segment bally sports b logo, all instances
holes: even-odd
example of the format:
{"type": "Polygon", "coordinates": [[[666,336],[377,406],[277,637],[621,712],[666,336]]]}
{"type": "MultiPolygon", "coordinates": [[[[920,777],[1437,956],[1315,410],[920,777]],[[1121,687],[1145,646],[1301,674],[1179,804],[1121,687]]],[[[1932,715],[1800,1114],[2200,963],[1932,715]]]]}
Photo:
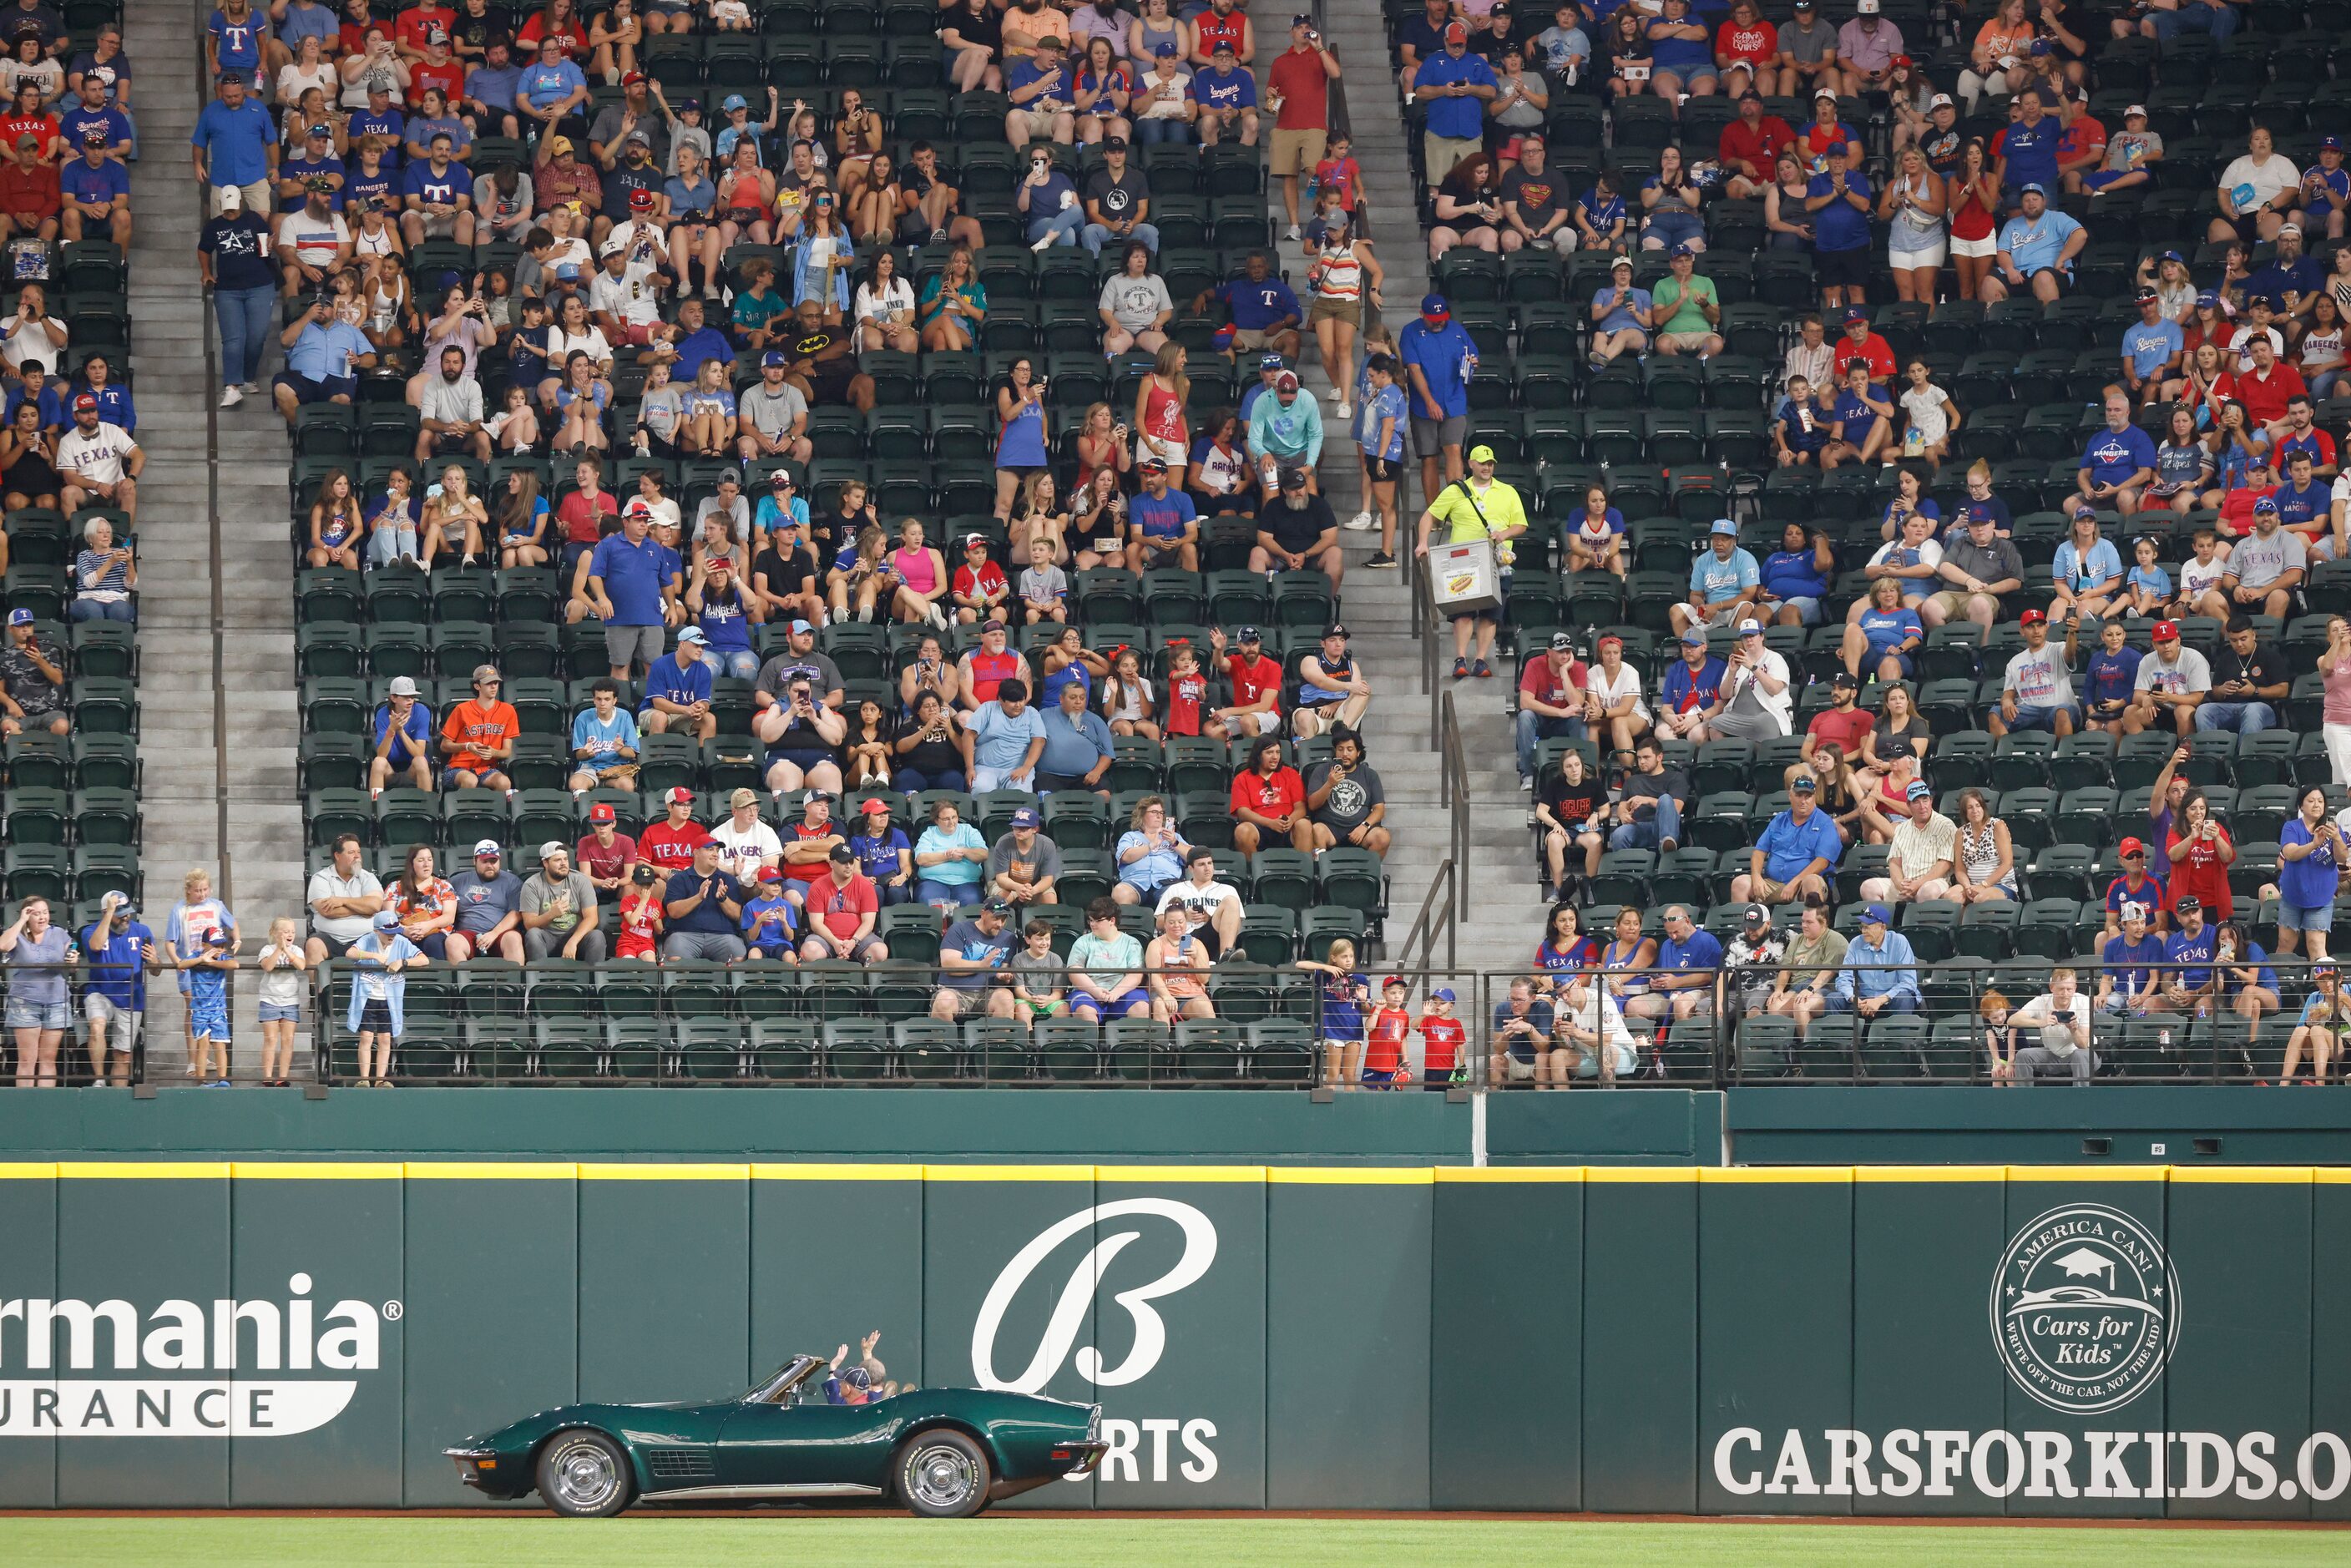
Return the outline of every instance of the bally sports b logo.
{"type": "Polygon", "coordinates": [[[1215,1261],[1218,1235],[1209,1217],[1190,1205],[1171,1199],[1140,1197],[1119,1200],[1082,1209],[1054,1224],[1019,1249],[987,1291],[974,1326],[971,1356],[975,1377],[982,1387],[1040,1394],[1067,1362],[1102,1276],[1112,1260],[1142,1236],[1139,1229],[1125,1229],[1100,1238],[1077,1263],[1056,1301],[1043,1337],[1026,1369],[1012,1376],[1000,1375],[996,1366],[996,1337],[1004,1316],[1031,1273],[1065,1242],[1105,1221],[1131,1216],[1151,1216],[1173,1221],[1183,1232],[1183,1251],[1173,1267],[1152,1281],[1113,1296],[1134,1324],[1134,1343],[1127,1356],[1115,1367],[1105,1367],[1097,1346],[1077,1347],[1074,1364],[1079,1375],[1098,1386],[1122,1386],[1141,1380],[1156,1365],[1165,1347],[1165,1327],[1151,1302],[1196,1283],[1215,1261]]]}
{"type": "Polygon", "coordinates": [[[2116,1409],[2139,1396],[2160,1374],[2178,1339],[2181,1313],[2177,1276],[2159,1242],[2136,1219],[2102,1205],[2073,1205],[2051,1210],[2033,1219],[2011,1239],[2000,1261],[1991,1294],[1990,1312],[1994,1340],[2010,1376],[2033,1399],[2053,1409],[2083,1416],[2116,1409]]]}

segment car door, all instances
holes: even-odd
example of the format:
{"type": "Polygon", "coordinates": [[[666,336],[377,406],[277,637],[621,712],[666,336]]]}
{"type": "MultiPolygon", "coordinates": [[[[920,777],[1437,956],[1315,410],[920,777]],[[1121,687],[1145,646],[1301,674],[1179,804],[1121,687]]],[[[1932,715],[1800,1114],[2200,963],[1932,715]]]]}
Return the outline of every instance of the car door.
{"type": "Polygon", "coordinates": [[[888,1447],[881,1433],[886,1426],[865,1406],[831,1405],[819,1402],[786,1405],[746,1404],[729,1415],[720,1436],[717,1472],[721,1485],[746,1487],[815,1487],[846,1485],[881,1488],[888,1447]]]}

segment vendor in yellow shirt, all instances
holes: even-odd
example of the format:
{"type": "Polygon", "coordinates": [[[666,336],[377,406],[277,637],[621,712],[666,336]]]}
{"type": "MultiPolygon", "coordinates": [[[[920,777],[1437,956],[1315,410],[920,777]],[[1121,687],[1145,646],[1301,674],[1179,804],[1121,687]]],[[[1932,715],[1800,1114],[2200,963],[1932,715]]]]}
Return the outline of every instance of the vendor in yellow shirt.
{"type": "MultiPolygon", "coordinates": [[[[1494,540],[1497,573],[1503,598],[1507,601],[1512,540],[1528,529],[1526,507],[1515,487],[1495,478],[1496,456],[1492,447],[1481,444],[1469,451],[1468,477],[1449,482],[1419,517],[1416,557],[1425,559],[1429,552],[1432,528],[1441,523],[1447,528],[1446,543],[1457,544],[1485,538],[1494,540]]],[[[1461,612],[1451,616],[1457,656],[1452,674],[1457,680],[1472,674],[1488,678],[1495,673],[1490,663],[1499,619],[1499,610],[1461,612]],[[1474,664],[1469,653],[1473,632],[1477,644],[1474,664]]]]}

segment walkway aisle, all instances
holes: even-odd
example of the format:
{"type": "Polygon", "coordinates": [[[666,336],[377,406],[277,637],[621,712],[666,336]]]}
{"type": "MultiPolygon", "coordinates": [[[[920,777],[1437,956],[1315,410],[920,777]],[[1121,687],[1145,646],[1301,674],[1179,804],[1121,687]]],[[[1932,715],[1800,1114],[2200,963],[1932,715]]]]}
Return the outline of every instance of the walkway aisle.
{"type": "MultiPolygon", "coordinates": [[[[205,867],[239,920],[248,962],[275,915],[299,915],[301,826],[295,769],[298,737],[290,570],[284,509],[285,434],[265,398],[217,412],[210,306],[200,291],[193,246],[203,219],[186,145],[204,94],[197,39],[207,6],[132,5],[126,24],[125,49],[143,66],[138,106],[142,158],[132,166],[134,238],[130,259],[140,443],[149,457],[140,519],[141,762],[147,918],[160,932],[190,867],[205,867]]],[[[168,976],[151,988],[149,1078],[165,1085],[184,1082],[183,1008],[168,976]]],[[[250,978],[236,987],[234,1065],[239,1078],[257,1077],[259,1041],[250,978]]]]}
{"type": "MultiPolygon", "coordinates": [[[[1397,840],[1388,860],[1391,945],[1401,942],[1446,855],[1447,816],[1438,803],[1439,759],[1429,733],[1427,696],[1420,683],[1420,651],[1410,632],[1410,601],[1404,571],[1364,569],[1379,535],[1342,532],[1348,561],[1343,613],[1376,695],[1364,727],[1367,751],[1388,795],[1388,822],[1397,840]]],[[[1541,904],[1526,849],[1525,799],[1516,791],[1509,727],[1501,715],[1507,665],[1493,679],[1454,684],[1471,781],[1471,841],[1458,934],[1459,961],[1466,966],[1499,964],[1531,951],[1539,933],[1541,904]]],[[[1323,0],[1322,22],[1340,58],[1353,154],[1364,169],[1371,237],[1385,274],[1384,319],[1396,333],[1413,319],[1429,286],[1426,245],[1414,206],[1404,119],[1377,0],[1323,0]]],[[[1321,486],[1343,522],[1361,507],[1353,435],[1335,422],[1327,377],[1311,350],[1306,356],[1304,384],[1322,397],[1327,433],[1321,486]]],[[[1416,465],[1398,503],[1404,523],[1398,555],[1408,554],[1415,522],[1424,504],[1416,465]]],[[[1295,287],[1302,285],[1306,259],[1300,245],[1281,245],[1282,265],[1295,287]]],[[[1277,235],[1284,222],[1278,191],[1272,193],[1277,235]]],[[[1448,685],[1449,644],[1437,678],[1448,685]]]]}

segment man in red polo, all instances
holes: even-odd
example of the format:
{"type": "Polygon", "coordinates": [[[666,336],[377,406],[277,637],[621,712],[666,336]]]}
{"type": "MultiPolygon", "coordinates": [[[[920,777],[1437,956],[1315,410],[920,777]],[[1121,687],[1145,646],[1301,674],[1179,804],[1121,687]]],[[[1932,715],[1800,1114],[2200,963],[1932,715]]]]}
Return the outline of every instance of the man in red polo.
{"type": "Polygon", "coordinates": [[[664,876],[692,867],[695,847],[709,839],[709,832],[691,817],[695,800],[693,790],[680,787],[671,789],[665,798],[666,820],[647,827],[636,841],[638,857],[659,867],[664,876]]]}
{"type": "Polygon", "coordinates": [[[1763,112],[1761,99],[1752,90],[1740,94],[1737,118],[1723,128],[1719,140],[1718,152],[1726,179],[1725,193],[1736,199],[1757,196],[1771,182],[1778,154],[1793,144],[1794,132],[1783,119],[1763,112]]]}
{"type": "Polygon", "coordinates": [[[1841,380],[1849,363],[1859,358],[1868,364],[1873,382],[1890,382],[1896,375],[1896,366],[1889,342],[1870,328],[1866,308],[1855,305],[1845,312],[1845,332],[1834,347],[1834,366],[1841,380]]]}

